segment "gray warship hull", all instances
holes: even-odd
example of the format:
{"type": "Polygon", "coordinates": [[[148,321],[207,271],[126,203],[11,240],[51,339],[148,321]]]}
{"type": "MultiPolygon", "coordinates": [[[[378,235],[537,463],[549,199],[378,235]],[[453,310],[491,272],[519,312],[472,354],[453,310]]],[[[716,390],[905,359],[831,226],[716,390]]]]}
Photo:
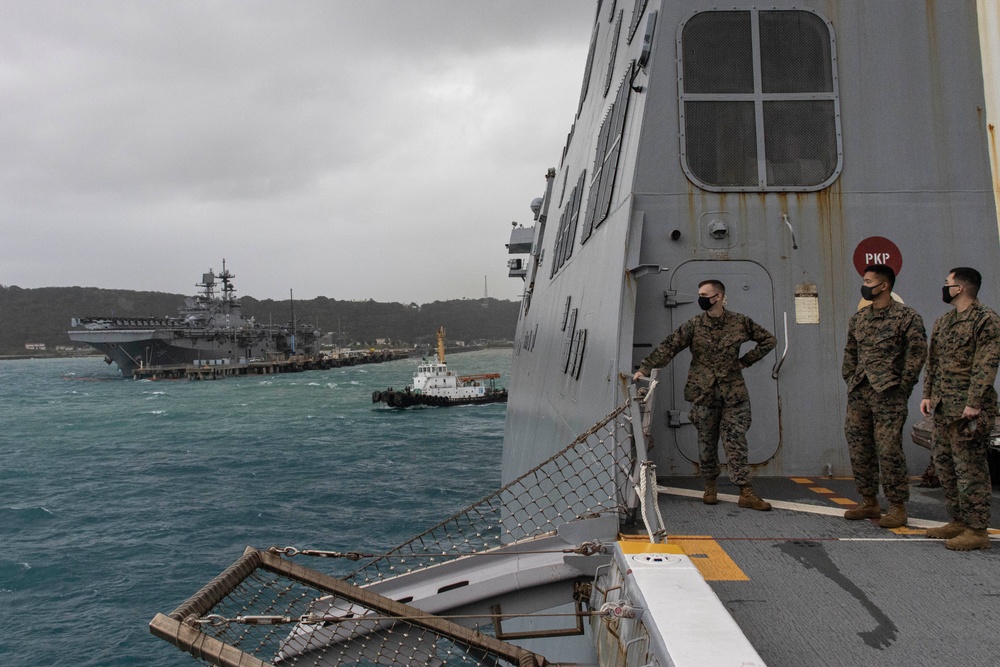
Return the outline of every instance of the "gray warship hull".
{"type": "MultiPolygon", "coordinates": [[[[104,354],[107,362],[116,364],[124,376],[129,377],[135,369],[154,366],[193,365],[216,362],[240,363],[253,359],[265,359],[271,356],[291,354],[290,336],[283,334],[250,336],[243,333],[166,328],[162,329],[68,331],[71,340],[87,344],[104,354]]],[[[312,343],[296,348],[296,352],[308,355],[318,353],[318,344],[312,343]]]]}
{"type": "Polygon", "coordinates": [[[295,354],[308,356],[318,354],[321,332],[308,325],[292,322],[285,325],[263,325],[243,316],[240,302],[234,295],[233,276],[223,265],[223,270],[218,276],[212,271],[203,275],[200,294],[186,300],[177,317],[155,318],[125,317],[95,317],[73,318],[72,325],[76,328],[66,333],[72,341],[87,344],[104,354],[107,363],[116,363],[124,377],[130,377],[135,369],[152,367],[220,363],[234,364],[285,357],[295,354]],[[221,295],[216,295],[216,286],[221,282],[221,295]]]}

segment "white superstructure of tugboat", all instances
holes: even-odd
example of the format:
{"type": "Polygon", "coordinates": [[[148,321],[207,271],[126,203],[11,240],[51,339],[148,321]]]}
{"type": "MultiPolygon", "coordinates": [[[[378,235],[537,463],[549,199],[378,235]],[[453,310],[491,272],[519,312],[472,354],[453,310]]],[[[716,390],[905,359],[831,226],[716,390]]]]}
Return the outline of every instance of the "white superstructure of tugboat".
{"type": "Polygon", "coordinates": [[[496,380],[500,378],[500,373],[459,375],[449,370],[446,361],[444,342],[446,332],[441,326],[437,332],[437,353],[435,363],[424,361],[413,374],[413,383],[402,390],[395,390],[390,388],[383,392],[375,391],[372,396],[372,403],[384,403],[393,407],[407,407],[416,405],[447,406],[502,402],[507,402],[507,390],[496,386],[496,380]]]}
{"type": "Polygon", "coordinates": [[[223,269],[218,275],[211,269],[196,286],[202,290],[199,294],[187,298],[177,317],[90,317],[72,318],[71,325],[78,328],[67,332],[71,340],[85,343],[105,354],[106,363],[116,363],[124,377],[130,377],[136,369],[157,366],[247,363],[252,360],[269,360],[296,355],[318,355],[321,332],[311,325],[292,322],[284,325],[265,325],[243,316],[240,299],[235,296],[234,275],[226,267],[223,260],[223,269]],[[215,292],[221,283],[221,295],[215,292]]]}

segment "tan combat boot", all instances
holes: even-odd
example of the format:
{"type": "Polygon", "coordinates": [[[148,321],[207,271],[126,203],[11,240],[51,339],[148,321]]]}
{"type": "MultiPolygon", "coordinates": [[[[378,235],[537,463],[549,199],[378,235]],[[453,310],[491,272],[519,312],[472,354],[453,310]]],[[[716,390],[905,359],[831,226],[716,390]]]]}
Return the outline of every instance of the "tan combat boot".
{"type": "Polygon", "coordinates": [[[879,526],[887,529],[898,528],[906,525],[908,520],[904,504],[900,503],[892,503],[886,514],[879,519],[879,526]]]}
{"type": "Polygon", "coordinates": [[[990,539],[987,530],[975,530],[967,527],[961,534],[946,541],[945,546],[949,549],[962,551],[980,549],[989,549],[991,545],[990,539]]]}
{"type": "Polygon", "coordinates": [[[877,519],[881,518],[881,510],[876,497],[872,496],[865,496],[861,504],[845,512],[844,518],[850,520],[873,519],[877,519]]]}
{"type": "Polygon", "coordinates": [[[738,507],[743,508],[748,508],[760,511],[767,511],[771,509],[771,504],[760,498],[753,490],[750,484],[741,487],[740,495],[738,501],[738,507]]]}
{"type": "Polygon", "coordinates": [[[963,523],[956,521],[952,521],[942,526],[929,528],[926,532],[927,537],[939,539],[950,539],[961,535],[967,528],[963,523]]]}
{"type": "Polygon", "coordinates": [[[705,491],[703,497],[704,504],[711,505],[715,505],[718,503],[717,492],[717,481],[714,479],[709,479],[705,481],[705,491]]]}

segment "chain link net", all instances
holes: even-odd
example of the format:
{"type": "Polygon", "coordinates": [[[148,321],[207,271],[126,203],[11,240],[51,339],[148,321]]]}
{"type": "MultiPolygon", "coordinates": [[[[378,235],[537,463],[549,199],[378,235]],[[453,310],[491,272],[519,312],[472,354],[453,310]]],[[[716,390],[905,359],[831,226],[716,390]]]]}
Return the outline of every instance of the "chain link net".
{"type": "Polygon", "coordinates": [[[635,448],[626,401],[563,450],[496,492],[353,572],[347,579],[362,585],[438,563],[442,560],[487,550],[550,531],[580,517],[607,512],[626,513],[635,462],[635,448]]]}
{"type": "Polygon", "coordinates": [[[386,617],[385,612],[334,594],[327,594],[281,575],[258,569],[207,615],[198,621],[201,632],[267,663],[304,666],[359,665],[480,665],[514,664],[509,659],[483,646],[475,647],[408,620],[386,617]]]}

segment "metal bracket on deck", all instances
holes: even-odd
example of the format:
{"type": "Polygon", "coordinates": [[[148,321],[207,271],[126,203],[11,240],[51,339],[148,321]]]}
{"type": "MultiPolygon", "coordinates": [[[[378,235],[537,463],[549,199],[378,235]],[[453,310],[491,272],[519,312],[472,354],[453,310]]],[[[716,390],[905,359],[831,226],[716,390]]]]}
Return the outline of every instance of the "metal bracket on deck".
{"type": "Polygon", "coordinates": [[[684,425],[691,424],[686,411],[678,410],[667,410],[668,418],[668,427],[673,428],[678,428],[684,425]]]}
{"type": "MultiPolygon", "coordinates": [[[[546,638],[584,635],[584,617],[588,615],[584,608],[585,602],[589,602],[590,596],[590,582],[575,582],[574,587],[574,602],[576,622],[575,627],[568,627],[543,630],[531,630],[519,632],[505,632],[502,628],[503,615],[500,603],[490,606],[492,620],[496,639],[506,642],[507,641],[536,638],[546,638]]],[[[513,615],[508,618],[516,618],[521,615],[513,615]]]]}
{"type": "Polygon", "coordinates": [[[674,308],[686,304],[693,303],[695,300],[687,295],[681,298],[677,298],[679,293],[675,290],[664,291],[664,308],[674,308]]]}

